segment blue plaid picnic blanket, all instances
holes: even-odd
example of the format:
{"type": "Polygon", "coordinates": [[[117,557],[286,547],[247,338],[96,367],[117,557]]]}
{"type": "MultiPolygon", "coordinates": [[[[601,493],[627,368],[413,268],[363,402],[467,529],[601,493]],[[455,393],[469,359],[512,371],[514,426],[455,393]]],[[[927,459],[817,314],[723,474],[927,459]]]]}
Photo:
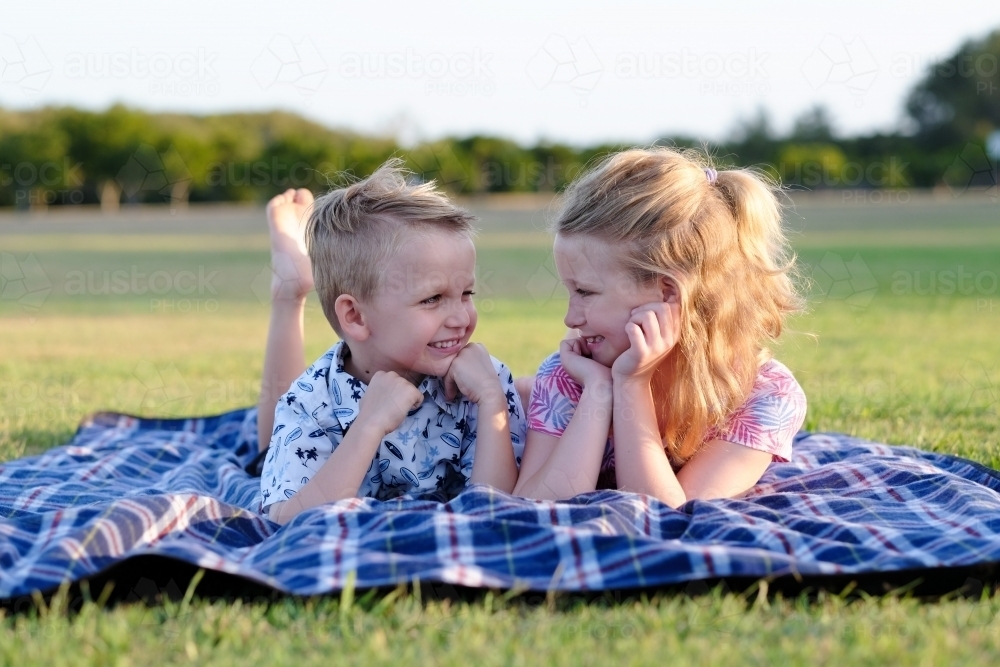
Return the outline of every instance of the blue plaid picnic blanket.
{"type": "Polygon", "coordinates": [[[69,444],[0,465],[0,598],[10,598],[90,577],[129,558],[153,554],[236,575],[289,593],[314,594],[340,590],[353,572],[359,587],[387,586],[417,580],[457,586],[572,591],[653,587],[713,578],[858,574],[933,567],[965,566],[1000,562],[1000,473],[965,459],[903,447],[891,447],[837,434],[798,434],[791,463],[773,463],[757,486],[740,499],[692,501],[675,510],[649,497],[614,491],[591,492],[563,502],[523,500],[483,486],[472,486],[448,503],[408,499],[352,499],[309,510],[282,527],[259,515],[260,483],[243,469],[255,456],[256,410],[241,409],[210,417],[163,420],[100,412],[85,419],[69,444]]]}

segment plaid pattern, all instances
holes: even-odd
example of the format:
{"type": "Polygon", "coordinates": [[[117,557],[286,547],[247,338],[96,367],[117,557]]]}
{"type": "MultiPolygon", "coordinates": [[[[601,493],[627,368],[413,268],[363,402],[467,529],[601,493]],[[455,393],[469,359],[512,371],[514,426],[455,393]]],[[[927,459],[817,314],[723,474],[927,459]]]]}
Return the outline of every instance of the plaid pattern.
{"type": "Polygon", "coordinates": [[[411,579],[477,587],[589,590],[653,586],[719,576],[814,575],[861,573],[922,567],[961,566],[1000,561],[1000,473],[970,461],[904,447],[891,447],[833,434],[799,434],[791,463],[773,463],[760,483],[742,499],[688,502],[677,511],[644,496],[611,491],[590,492],[565,503],[521,500],[482,486],[473,486],[446,504],[404,498],[387,501],[352,499],[307,511],[282,528],[257,514],[261,485],[242,468],[254,457],[255,411],[239,410],[216,416],[183,420],[154,420],[101,412],[85,420],[70,443],[39,455],[0,465],[0,598],[15,597],[89,576],[132,556],[155,553],[248,578],[291,593],[312,594],[337,590],[354,570],[360,587],[391,585],[411,579]]]}

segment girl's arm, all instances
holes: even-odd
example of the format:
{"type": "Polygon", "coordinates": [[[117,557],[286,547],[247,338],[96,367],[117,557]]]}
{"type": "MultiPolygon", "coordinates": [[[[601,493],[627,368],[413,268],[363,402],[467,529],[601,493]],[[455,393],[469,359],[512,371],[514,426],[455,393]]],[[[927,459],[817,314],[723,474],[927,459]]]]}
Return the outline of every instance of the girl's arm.
{"type": "Polygon", "coordinates": [[[565,431],[558,437],[529,429],[518,480],[513,493],[524,497],[540,499],[564,499],[595,489],[610,428],[612,400],[609,369],[583,355],[583,344],[578,339],[562,341],[560,355],[563,366],[572,377],[584,386],[581,398],[565,431]]]}
{"type": "Polygon", "coordinates": [[[615,377],[614,382],[614,413],[615,471],[618,489],[654,496],[673,508],[686,502],[686,494],[672,468],[660,437],[649,378],[615,377]]]}
{"type": "Polygon", "coordinates": [[[717,439],[710,442],[701,449],[675,474],[671,466],[658,432],[651,392],[647,383],[645,387],[631,385],[615,386],[615,413],[614,426],[617,481],[620,489],[654,496],[673,508],[693,499],[729,498],[741,494],[756,484],[773,458],[771,453],[752,449],[746,446],[717,439]]]}
{"type": "Polygon", "coordinates": [[[692,457],[677,473],[677,478],[685,494],[686,500],[699,499],[730,498],[740,495],[758,483],[774,456],[769,452],[756,450],[744,445],[716,439],[709,442],[692,457]]]}
{"type": "Polygon", "coordinates": [[[610,399],[602,399],[599,394],[610,395],[606,387],[601,393],[585,386],[579,405],[561,438],[529,429],[518,480],[512,494],[529,498],[555,500],[568,498],[595,489],[610,428],[611,403],[610,399]]]}
{"type": "Polygon", "coordinates": [[[701,449],[675,474],[668,459],[659,432],[650,383],[652,372],[673,348],[677,338],[676,322],[678,313],[668,302],[639,307],[627,327],[631,348],[616,361],[613,374],[616,477],[620,489],[654,496],[672,507],[676,507],[691,499],[705,499],[736,496],[756,484],[772,459],[771,453],[716,439],[701,449]]]}
{"type": "Polygon", "coordinates": [[[619,489],[654,496],[673,508],[686,502],[686,494],[667,457],[659,430],[651,387],[651,380],[657,368],[674,348],[679,337],[679,302],[675,297],[666,301],[648,304],[635,309],[625,329],[630,341],[630,347],[617,358],[612,368],[614,406],[615,472],[619,489]]]}

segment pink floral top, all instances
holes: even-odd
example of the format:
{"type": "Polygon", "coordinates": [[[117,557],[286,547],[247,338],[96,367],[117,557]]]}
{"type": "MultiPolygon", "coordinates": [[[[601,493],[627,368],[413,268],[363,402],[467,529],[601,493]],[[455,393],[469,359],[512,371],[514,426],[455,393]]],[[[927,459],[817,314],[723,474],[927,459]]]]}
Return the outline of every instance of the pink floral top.
{"type": "MultiPolygon", "coordinates": [[[[773,461],[787,462],[791,459],[793,438],[804,422],[806,411],[806,397],[789,369],[781,363],[772,359],[761,366],[747,401],[735,411],[723,428],[712,429],[706,436],[705,442],[720,439],[754,449],[771,453],[773,461]]],[[[569,424],[582,394],[582,386],[575,382],[562,367],[558,353],[553,353],[541,364],[533,385],[528,412],[528,429],[560,437],[569,424]]],[[[609,435],[604,454],[598,488],[615,488],[613,438],[609,435]]]]}

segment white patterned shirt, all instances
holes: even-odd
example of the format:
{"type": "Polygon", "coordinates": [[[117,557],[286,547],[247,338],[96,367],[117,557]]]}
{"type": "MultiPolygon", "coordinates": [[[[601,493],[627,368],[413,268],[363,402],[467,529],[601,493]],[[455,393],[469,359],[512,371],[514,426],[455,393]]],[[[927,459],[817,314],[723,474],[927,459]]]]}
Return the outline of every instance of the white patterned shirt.
{"type": "MultiPolygon", "coordinates": [[[[383,438],[358,491],[358,496],[383,500],[406,494],[417,497],[451,498],[464,488],[472,472],[476,441],[478,406],[461,395],[451,402],[446,401],[443,383],[439,377],[427,376],[417,388],[425,395],[423,403],[408,414],[398,428],[383,438]]],[[[359,412],[359,403],[368,385],[344,371],[344,356],[351,353],[345,342],[341,340],[305,371],[280,398],[275,409],[274,427],[261,478],[262,510],[275,503],[289,499],[313,477],[340,444],[359,412]]],[[[526,433],[525,415],[509,369],[497,359],[491,358],[507,400],[510,432],[516,463],[520,465],[526,433]]]]}

